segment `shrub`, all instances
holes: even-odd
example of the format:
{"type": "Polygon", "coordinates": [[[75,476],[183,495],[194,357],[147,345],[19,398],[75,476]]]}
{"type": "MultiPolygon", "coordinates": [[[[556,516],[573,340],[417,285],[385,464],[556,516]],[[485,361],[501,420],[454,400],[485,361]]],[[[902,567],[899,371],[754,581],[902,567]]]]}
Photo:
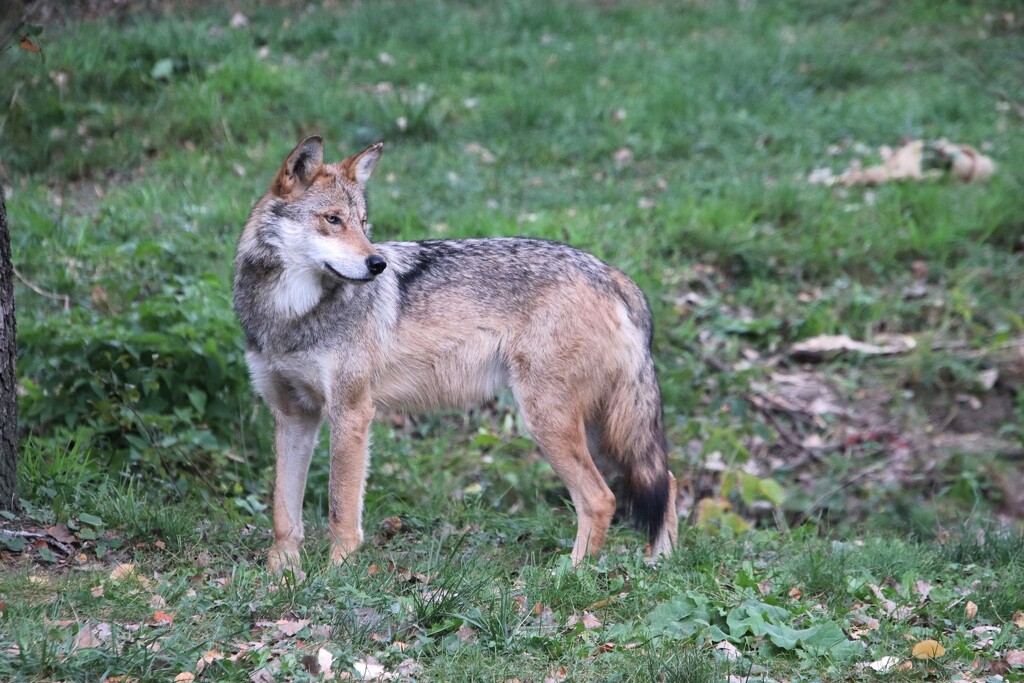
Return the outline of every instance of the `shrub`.
{"type": "Polygon", "coordinates": [[[210,275],[192,279],[179,278],[150,297],[133,303],[120,315],[112,316],[79,307],[65,317],[55,316],[25,321],[21,326],[19,367],[24,389],[20,406],[24,426],[36,435],[53,438],[69,430],[93,435],[93,456],[114,472],[157,473],[180,488],[187,479],[202,480],[221,492],[242,491],[251,472],[247,462],[233,451],[250,401],[241,332],[231,309],[229,289],[223,281],[210,275]]]}

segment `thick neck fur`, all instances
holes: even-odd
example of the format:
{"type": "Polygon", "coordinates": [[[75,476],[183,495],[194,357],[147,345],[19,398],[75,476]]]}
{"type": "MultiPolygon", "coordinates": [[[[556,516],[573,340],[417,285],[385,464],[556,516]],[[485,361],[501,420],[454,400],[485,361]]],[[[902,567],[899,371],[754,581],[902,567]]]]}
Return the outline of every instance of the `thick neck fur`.
{"type": "Polygon", "coordinates": [[[296,266],[290,267],[286,264],[280,270],[277,278],[269,287],[270,300],[277,313],[287,318],[298,318],[308,313],[320,302],[326,292],[321,271],[296,266]]]}
{"type": "MultiPolygon", "coordinates": [[[[276,347],[295,330],[299,323],[313,315],[327,297],[336,298],[339,288],[349,289],[350,285],[325,281],[321,272],[287,263],[276,249],[261,245],[252,249],[240,249],[236,263],[234,295],[234,306],[247,337],[248,345],[257,348],[276,347]]],[[[290,347],[291,342],[283,342],[290,347]]]]}

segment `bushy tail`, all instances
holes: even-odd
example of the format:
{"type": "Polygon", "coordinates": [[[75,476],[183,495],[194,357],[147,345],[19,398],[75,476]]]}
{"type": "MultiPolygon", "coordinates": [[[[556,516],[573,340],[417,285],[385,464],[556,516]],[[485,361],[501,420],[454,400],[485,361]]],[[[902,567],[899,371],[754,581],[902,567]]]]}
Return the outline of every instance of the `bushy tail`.
{"type": "Polygon", "coordinates": [[[671,496],[670,478],[667,459],[667,444],[664,432],[661,397],[652,361],[648,356],[633,382],[623,382],[614,390],[606,407],[606,421],[604,425],[602,451],[617,463],[622,474],[623,486],[619,493],[628,513],[637,529],[647,534],[650,542],[654,544],[664,525],[671,496]]]}

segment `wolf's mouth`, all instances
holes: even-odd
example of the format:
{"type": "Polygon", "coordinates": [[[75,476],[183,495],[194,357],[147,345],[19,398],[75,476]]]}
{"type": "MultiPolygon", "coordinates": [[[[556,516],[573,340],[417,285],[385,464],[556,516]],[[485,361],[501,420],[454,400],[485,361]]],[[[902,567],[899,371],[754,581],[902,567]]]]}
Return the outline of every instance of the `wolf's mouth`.
{"type": "Polygon", "coordinates": [[[374,279],[373,277],[361,278],[354,278],[343,275],[328,263],[325,261],[324,266],[325,270],[337,279],[347,281],[361,283],[365,283],[374,279]]]}

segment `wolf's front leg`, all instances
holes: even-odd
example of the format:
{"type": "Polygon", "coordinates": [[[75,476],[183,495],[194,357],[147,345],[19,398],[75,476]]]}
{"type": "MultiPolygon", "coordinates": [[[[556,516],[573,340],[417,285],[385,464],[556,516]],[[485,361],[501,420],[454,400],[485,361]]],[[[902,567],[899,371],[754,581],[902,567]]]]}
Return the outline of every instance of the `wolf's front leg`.
{"type": "Polygon", "coordinates": [[[330,408],[331,450],[329,493],[329,524],[332,536],[331,561],[338,565],[361,544],[363,538],[362,514],[369,453],[369,431],[375,410],[368,392],[360,392],[359,396],[351,396],[330,408]]]}
{"type": "Polygon", "coordinates": [[[315,447],[320,420],[319,415],[301,412],[287,415],[277,411],[275,441],[276,464],[273,517],[275,541],[269,552],[268,563],[271,570],[278,573],[288,570],[294,571],[297,576],[302,576],[299,550],[304,537],[302,510],[305,486],[312,453],[315,447]]]}

